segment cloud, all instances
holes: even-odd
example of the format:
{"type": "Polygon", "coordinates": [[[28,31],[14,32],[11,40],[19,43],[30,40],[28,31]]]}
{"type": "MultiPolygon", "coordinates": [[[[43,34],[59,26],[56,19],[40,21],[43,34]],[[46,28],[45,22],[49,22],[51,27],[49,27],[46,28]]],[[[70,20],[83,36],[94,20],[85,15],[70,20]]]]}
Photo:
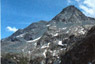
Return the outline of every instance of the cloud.
{"type": "Polygon", "coordinates": [[[78,2],[79,6],[79,8],[81,8],[83,12],[86,16],[95,17],[95,0],[84,0],[82,1],[78,0],[74,0],[78,2]]]}
{"type": "Polygon", "coordinates": [[[8,26],[5,28],[9,31],[14,32],[18,30],[17,28],[8,26]]]}
{"type": "Polygon", "coordinates": [[[67,0],[68,4],[72,3],[71,2],[71,0],[67,0]]]}

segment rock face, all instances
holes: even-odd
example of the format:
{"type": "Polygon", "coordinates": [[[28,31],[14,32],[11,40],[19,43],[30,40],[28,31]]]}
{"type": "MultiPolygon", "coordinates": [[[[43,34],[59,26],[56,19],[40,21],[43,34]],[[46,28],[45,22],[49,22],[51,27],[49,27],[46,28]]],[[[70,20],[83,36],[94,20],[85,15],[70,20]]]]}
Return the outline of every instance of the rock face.
{"type": "Polygon", "coordinates": [[[1,40],[2,41],[1,44],[2,45],[1,49],[2,53],[2,57],[5,59],[8,59],[12,61],[13,63],[13,61],[18,64],[24,64],[22,63],[31,64],[87,64],[94,63],[95,55],[94,42],[95,42],[94,38],[95,34],[95,27],[91,27],[95,25],[95,19],[86,16],[79,10],[74,6],[69,6],[64,9],[57,15],[51,20],[48,22],[42,20],[38,22],[34,23],[23,29],[20,29],[16,32],[10,36],[6,38],[1,40]],[[27,61],[24,60],[28,59],[27,60],[27,61]]]}
{"type": "Polygon", "coordinates": [[[2,58],[1,61],[2,64],[15,64],[17,63],[13,62],[10,60],[2,58]]]}
{"type": "Polygon", "coordinates": [[[78,42],[77,43],[72,49],[67,51],[61,58],[61,62],[62,60],[61,64],[95,64],[95,25],[88,33],[86,37],[81,40],[82,41],[78,42]]]}
{"type": "Polygon", "coordinates": [[[79,10],[73,6],[70,6],[66,8],[61,11],[58,15],[53,18],[53,20],[60,21],[62,21],[65,22],[63,21],[67,22],[65,21],[70,22],[80,22],[87,20],[87,17],[81,12],[79,11],[81,10],[79,10]],[[81,20],[82,20],[83,21],[81,21],[81,20]]]}

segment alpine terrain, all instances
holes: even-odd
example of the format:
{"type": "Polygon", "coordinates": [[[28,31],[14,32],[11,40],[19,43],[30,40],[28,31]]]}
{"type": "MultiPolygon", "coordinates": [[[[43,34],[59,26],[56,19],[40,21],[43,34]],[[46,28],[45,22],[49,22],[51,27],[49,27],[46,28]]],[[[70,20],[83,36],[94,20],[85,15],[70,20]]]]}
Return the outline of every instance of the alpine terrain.
{"type": "Polygon", "coordinates": [[[42,20],[38,22],[34,23],[33,23],[27,27],[23,29],[20,29],[10,36],[1,40],[1,50],[2,54],[1,61],[2,64],[95,64],[95,18],[91,18],[86,16],[78,9],[74,6],[72,5],[65,8],[57,15],[52,19],[50,21],[46,21],[42,20]]]}

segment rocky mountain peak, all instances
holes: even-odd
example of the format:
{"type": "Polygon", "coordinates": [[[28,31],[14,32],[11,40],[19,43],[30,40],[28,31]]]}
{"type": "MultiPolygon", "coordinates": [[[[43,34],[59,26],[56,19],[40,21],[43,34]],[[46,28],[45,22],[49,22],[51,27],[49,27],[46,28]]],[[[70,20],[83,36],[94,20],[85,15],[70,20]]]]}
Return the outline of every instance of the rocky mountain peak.
{"type": "Polygon", "coordinates": [[[56,16],[51,20],[62,21],[71,22],[75,22],[78,21],[76,22],[80,21],[84,21],[86,19],[88,18],[80,11],[80,10],[75,7],[76,6],[70,5],[72,6],[69,6],[65,8],[56,16]]]}
{"type": "Polygon", "coordinates": [[[73,5],[69,6],[65,8],[60,12],[63,13],[65,12],[63,11],[69,11],[70,12],[77,11],[81,12],[74,6],[73,5]]]}

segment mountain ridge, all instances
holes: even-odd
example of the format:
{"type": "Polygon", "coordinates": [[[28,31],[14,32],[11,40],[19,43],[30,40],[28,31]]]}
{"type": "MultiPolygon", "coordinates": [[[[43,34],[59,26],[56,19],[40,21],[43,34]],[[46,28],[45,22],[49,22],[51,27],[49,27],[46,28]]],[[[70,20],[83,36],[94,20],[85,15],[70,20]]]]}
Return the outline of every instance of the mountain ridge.
{"type": "MultiPolygon", "coordinates": [[[[72,8],[73,8],[73,11],[75,9],[79,11],[80,12],[85,16],[80,10],[73,5],[71,5],[67,7],[62,10],[59,14],[64,12],[65,10],[69,8],[69,9],[72,8]]],[[[35,22],[33,23],[29,25],[29,26],[33,24],[39,23],[41,21],[43,22],[45,22],[43,21],[47,22],[48,25],[48,22],[44,20],[41,20],[37,22],[35,22]]],[[[15,32],[17,32],[21,30],[24,30],[22,29],[17,29],[19,30],[15,32]]],[[[95,21],[95,18],[89,17],[88,18],[94,19],[95,21]]],[[[56,19],[56,16],[51,20],[50,21],[54,20],[55,17],[56,19]]],[[[58,14],[57,13],[57,15],[58,15],[58,14]]],[[[28,27],[28,26],[27,25],[27,27],[28,27]]],[[[24,27],[24,29],[25,29],[25,28],[24,27]]]]}

